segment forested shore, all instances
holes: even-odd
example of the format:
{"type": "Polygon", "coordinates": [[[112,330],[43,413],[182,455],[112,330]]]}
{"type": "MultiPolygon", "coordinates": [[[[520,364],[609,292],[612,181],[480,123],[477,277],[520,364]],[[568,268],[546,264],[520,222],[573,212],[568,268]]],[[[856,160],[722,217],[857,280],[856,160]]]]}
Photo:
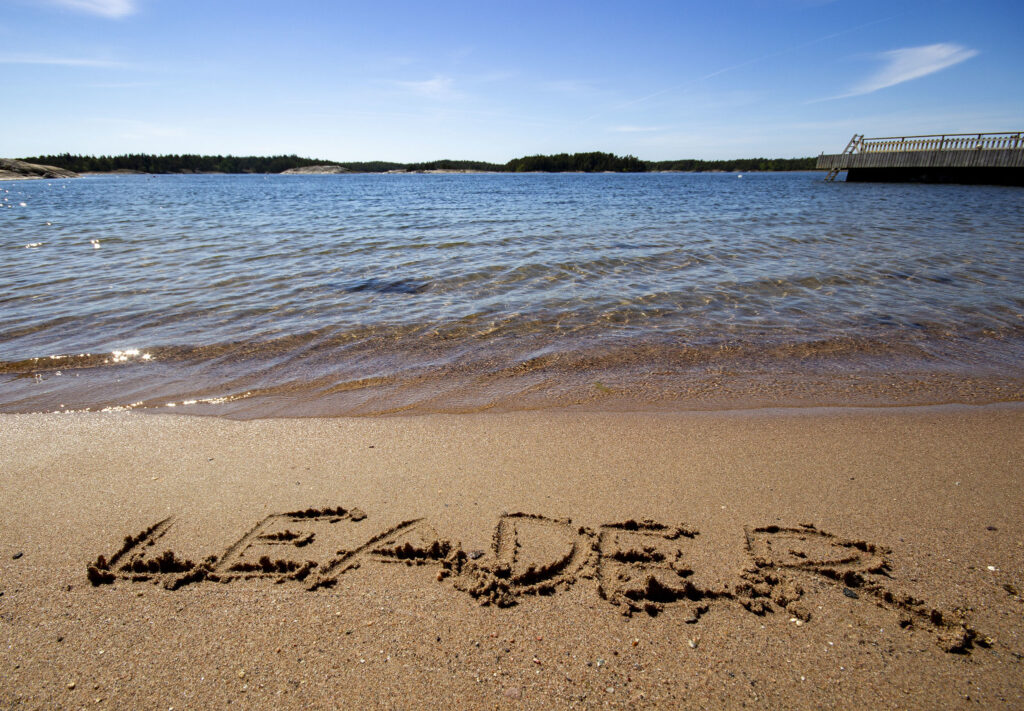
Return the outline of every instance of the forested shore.
{"type": "Polygon", "coordinates": [[[338,166],[354,173],[441,171],[533,172],[647,172],[666,171],[709,172],[713,171],[730,172],[814,170],[816,158],[753,158],[713,161],[690,159],[659,161],[645,161],[630,155],[622,156],[600,152],[566,154],[536,155],[515,158],[504,164],[465,160],[440,160],[416,163],[403,163],[384,161],[347,162],[307,158],[294,155],[265,156],[233,156],[182,154],[163,155],[137,154],[89,156],[68,154],[46,155],[22,158],[27,162],[54,166],[79,173],[94,172],[185,173],[280,173],[288,170],[327,165],[338,166]]]}

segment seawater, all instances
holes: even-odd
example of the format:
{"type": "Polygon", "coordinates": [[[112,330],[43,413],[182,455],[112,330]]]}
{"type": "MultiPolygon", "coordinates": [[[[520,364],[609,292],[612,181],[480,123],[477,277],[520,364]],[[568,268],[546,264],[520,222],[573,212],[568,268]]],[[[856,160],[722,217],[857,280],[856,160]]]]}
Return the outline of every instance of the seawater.
{"type": "Polygon", "coordinates": [[[255,175],[91,176],[73,180],[0,182],[0,412],[140,408],[238,416],[367,414],[551,407],[717,407],[816,404],[905,404],[1024,400],[1024,190],[1007,187],[825,183],[818,173],[757,174],[255,175]]]}

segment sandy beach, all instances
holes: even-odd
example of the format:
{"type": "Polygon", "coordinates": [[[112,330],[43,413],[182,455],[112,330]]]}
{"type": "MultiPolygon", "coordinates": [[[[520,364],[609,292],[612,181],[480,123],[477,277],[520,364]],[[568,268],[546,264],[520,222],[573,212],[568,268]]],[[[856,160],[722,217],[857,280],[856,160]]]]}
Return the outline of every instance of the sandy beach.
{"type": "Polygon", "coordinates": [[[1024,407],[981,407],[768,410],[686,414],[528,412],[488,415],[236,421],[133,413],[3,416],[0,422],[0,666],[0,708],[341,708],[742,708],[1021,708],[1024,704],[1024,526],[1021,521],[1024,407]]]}

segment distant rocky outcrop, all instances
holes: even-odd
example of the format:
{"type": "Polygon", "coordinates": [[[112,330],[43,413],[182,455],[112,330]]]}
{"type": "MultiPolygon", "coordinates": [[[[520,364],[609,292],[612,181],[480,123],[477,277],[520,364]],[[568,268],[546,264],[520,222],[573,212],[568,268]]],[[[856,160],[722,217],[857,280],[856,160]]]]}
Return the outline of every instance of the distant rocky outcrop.
{"type": "Polygon", "coordinates": [[[13,159],[6,159],[0,158],[0,180],[59,178],[75,178],[80,176],[76,172],[53,166],[35,164],[13,159]]]}
{"type": "Polygon", "coordinates": [[[339,174],[353,172],[344,166],[324,164],[326,165],[316,165],[294,168],[283,171],[282,174],[286,175],[291,174],[339,174]]]}

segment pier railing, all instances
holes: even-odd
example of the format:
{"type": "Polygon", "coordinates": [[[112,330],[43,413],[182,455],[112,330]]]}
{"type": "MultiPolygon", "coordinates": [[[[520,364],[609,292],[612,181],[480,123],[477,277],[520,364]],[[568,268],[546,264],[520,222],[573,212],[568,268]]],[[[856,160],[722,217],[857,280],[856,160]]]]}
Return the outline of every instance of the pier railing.
{"type": "Polygon", "coordinates": [[[901,182],[956,182],[976,184],[1024,185],[1024,131],[1016,132],[928,135],[868,138],[855,133],[842,153],[818,156],[816,169],[828,171],[825,181],[833,181],[841,171],[847,171],[847,181],[901,182]]]}
{"type": "Polygon", "coordinates": [[[884,153],[918,151],[983,150],[1000,150],[1024,148],[1024,132],[1014,133],[990,133],[929,135],[894,137],[861,138],[850,153],[884,153]]]}

